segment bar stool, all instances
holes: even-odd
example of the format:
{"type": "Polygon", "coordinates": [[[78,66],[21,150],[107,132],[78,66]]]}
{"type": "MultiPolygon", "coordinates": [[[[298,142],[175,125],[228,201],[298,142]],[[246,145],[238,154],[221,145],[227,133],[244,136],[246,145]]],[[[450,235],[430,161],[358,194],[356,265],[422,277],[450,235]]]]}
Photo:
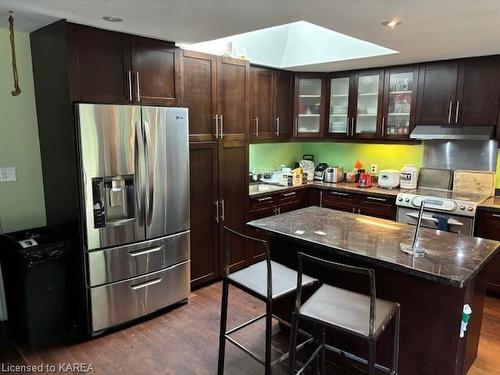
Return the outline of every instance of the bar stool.
{"type": "Polygon", "coordinates": [[[302,374],[313,360],[318,361],[321,354],[320,371],[324,375],[325,350],[346,354],[347,357],[355,358],[353,354],[346,353],[325,343],[325,329],[328,328],[357,336],[365,339],[368,343],[368,360],[361,361],[368,364],[368,375],[374,375],[376,368],[390,374],[397,374],[399,342],[400,304],[376,298],[374,270],[332,262],[298,252],[298,266],[297,285],[302,285],[302,267],[303,261],[341,271],[360,274],[369,276],[370,296],[357,293],[325,284],[321,285],[305,303],[301,306],[301,290],[298,288],[295,309],[292,320],[292,328],[290,340],[289,374],[302,374]],[[299,319],[303,319],[312,323],[320,333],[315,339],[317,347],[301,369],[295,371],[295,349],[299,319]],[[391,369],[376,364],[375,360],[377,340],[386,327],[394,319],[392,358],[391,369]]]}
{"type": "MultiPolygon", "coordinates": [[[[274,361],[271,360],[272,318],[276,319],[281,323],[289,327],[292,326],[287,322],[272,314],[272,307],[274,300],[294,292],[299,288],[315,284],[317,280],[301,273],[299,285],[297,282],[297,272],[278,263],[270,260],[270,254],[268,245],[266,241],[250,237],[235,231],[227,227],[224,227],[225,252],[223,282],[221,314],[219,342],[218,374],[222,375],[224,371],[225,347],[226,339],[245,352],[265,367],[265,374],[270,375],[272,365],[287,358],[287,352],[274,361]],[[230,330],[226,331],[227,317],[229,284],[234,286],[266,303],[266,312],[230,330]],[[229,274],[229,266],[230,250],[228,244],[229,234],[261,246],[265,251],[266,259],[236,272],[229,274]],[[263,318],[266,318],[265,349],[265,356],[264,360],[234,339],[229,335],[263,318]]],[[[308,339],[295,348],[297,350],[312,342],[312,336],[300,330],[302,334],[306,335],[308,339]]]]}

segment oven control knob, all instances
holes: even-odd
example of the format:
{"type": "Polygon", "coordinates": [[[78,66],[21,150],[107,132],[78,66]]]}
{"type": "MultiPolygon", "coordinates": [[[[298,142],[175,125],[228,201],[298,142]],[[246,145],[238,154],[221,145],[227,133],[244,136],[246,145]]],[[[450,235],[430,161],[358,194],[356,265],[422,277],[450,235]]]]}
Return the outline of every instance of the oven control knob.
{"type": "Polygon", "coordinates": [[[473,211],[473,207],[471,206],[470,205],[467,209],[469,210],[467,211],[473,211]]]}
{"type": "Polygon", "coordinates": [[[407,202],[410,202],[410,200],[411,199],[407,198],[406,197],[405,202],[409,203],[407,202]]]}
{"type": "Polygon", "coordinates": [[[463,205],[462,204],[459,208],[461,209],[459,210],[465,210],[466,207],[463,205]]]}
{"type": "Polygon", "coordinates": [[[403,199],[404,198],[400,197],[399,196],[398,201],[403,201],[403,199]]]}

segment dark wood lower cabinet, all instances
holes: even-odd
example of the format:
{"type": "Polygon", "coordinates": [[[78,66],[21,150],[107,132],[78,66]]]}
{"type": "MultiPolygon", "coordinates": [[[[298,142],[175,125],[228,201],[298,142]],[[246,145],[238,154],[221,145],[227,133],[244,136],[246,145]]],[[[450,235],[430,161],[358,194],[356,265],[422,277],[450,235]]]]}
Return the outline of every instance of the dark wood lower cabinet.
{"type": "Polygon", "coordinates": [[[219,276],[219,228],[217,212],[218,192],[217,143],[213,142],[205,143],[190,143],[190,176],[191,244],[191,283],[193,287],[215,279],[219,276]]]}
{"type": "MultiPolygon", "coordinates": [[[[495,240],[500,242],[500,211],[479,210],[477,216],[475,227],[475,236],[495,240]]],[[[495,259],[491,262],[490,267],[487,284],[488,289],[496,292],[500,292],[500,254],[497,254],[495,259]]]]}
{"type": "Polygon", "coordinates": [[[328,208],[349,212],[391,220],[396,220],[396,212],[395,197],[387,197],[353,193],[347,192],[323,190],[322,195],[322,206],[328,208]]]}

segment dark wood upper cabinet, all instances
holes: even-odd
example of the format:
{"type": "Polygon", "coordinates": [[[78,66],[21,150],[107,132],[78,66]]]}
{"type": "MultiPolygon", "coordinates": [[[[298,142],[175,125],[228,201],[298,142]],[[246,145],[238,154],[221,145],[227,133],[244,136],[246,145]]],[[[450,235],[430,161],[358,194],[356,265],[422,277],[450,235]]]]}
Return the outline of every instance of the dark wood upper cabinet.
{"type": "Polygon", "coordinates": [[[71,78],[71,96],[73,101],[96,103],[110,103],[123,104],[132,102],[132,78],[129,74],[130,66],[128,36],[117,32],[107,31],[90,27],[67,23],[68,33],[69,55],[71,78]]]}
{"type": "Polygon", "coordinates": [[[276,127],[276,135],[280,138],[289,138],[292,133],[292,110],[293,102],[292,104],[293,96],[293,74],[286,71],[275,71],[275,117],[274,119],[276,127]]]}
{"type": "Polygon", "coordinates": [[[274,75],[273,70],[256,67],[251,67],[250,70],[250,89],[251,95],[250,99],[251,105],[250,132],[250,136],[253,138],[261,137],[266,138],[273,137],[276,133],[274,113],[274,99],[275,97],[273,79],[274,75]]]}
{"type": "Polygon", "coordinates": [[[381,133],[382,113],[383,96],[384,74],[384,70],[370,70],[357,73],[354,77],[354,88],[355,92],[354,97],[354,118],[350,133],[352,137],[359,138],[375,138],[379,137],[381,133]]]}
{"type": "Polygon", "coordinates": [[[212,55],[189,51],[184,50],[182,59],[183,81],[182,106],[189,108],[189,132],[191,141],[208,141],[215,140],[218,130],[215,128],[219,125],[215,118],[217,111],[217,57],[212,55]]]}
{"type": "Polygon", "coordinates": [[[458,78],[459,65],[458,62],[441,62],[437,63],[422,64],[420,68],[417,101],[417,125],[450,125],[453,119],[452,114],[456,97],[456,90],[458,78]]]}
{"type": "Polygon", "coordinates": [[[414,66],[401,67],[386,69],[385,75],[382,116],[382,129],[381,134],[384,139],[409,140],[409,135],[415,124],[416,97],[418,82],[418,69],[414,66]]]}
{"type": "Polygon", "coordinates": [[[460,63],[458,81],[457,94],[453,121],[457,124],[462,125],[488,125],[493,126],[497,124],[500,94],[498,75],[499,66],[500,62],[498,58],[486,57],[488,58],[467,59],[460,63]]]}
{"type": "Polygon", "coordinates": [[[219,219],[217,215],[218,187],[217,142],[190,143],[190,199],[191,221],[191,285],[195,286],[217,278],[219,273],[219,234],[218,225],[219,219]]]}
{"type": "Polygon", "coordinates": [[[294,136],[304,138],[318,138],[323,135],[325,126],[325,92],[326,84],[321,74],[310,73],[312,74],[297,74],[295,78],[294,123],[294,136]]]}
{"type": "Polygon", "coordinates": [[[134,92],[135,100],[139,103],[151,105],[163,105],[167,106],[176,105],[180,95],[180,50],[171,43],[157,40],[132,36],[130,40],[131,60],[131,67],[134,77],[134,92]]]}
{"type": "Polygon", "coordinates": [[[247,121],[249,117],[249,84],[249,65],[247,61],[225,57],[220,57],[218,67],[218,114],[221,116],[219,120],[220,138],[230,140],[246,140],[247,121]]]}
{"type": "Polygon", "coordinates": [[[329,137],[342,138],[350,137],[355,113],[354,101],[356,101],[354,97],[355,93],[353,89],[353,84],[354,80],[351,73],[347,72],[341,73],[334,73],[329,77],[327,85],[328,93],[326,107],[328,108],[327,125],[327,134],[329,137]]]}

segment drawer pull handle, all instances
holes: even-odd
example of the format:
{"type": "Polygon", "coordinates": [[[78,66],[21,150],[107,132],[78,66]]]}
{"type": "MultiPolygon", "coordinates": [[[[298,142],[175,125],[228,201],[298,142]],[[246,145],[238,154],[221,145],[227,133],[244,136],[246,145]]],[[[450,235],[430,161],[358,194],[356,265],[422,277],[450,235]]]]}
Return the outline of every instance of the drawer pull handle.
{"type": "Polygon", "coordinates": [[[340,192],[331,191],[330,194],[340,196],[346,196],[350,195],[348,193],[344,193],[340,192]]]}
{"type": "Polygon", "coordinates": [[[292,196],[296,195],[296,192],[291,192],[289,193],[284,193],[283,196],[286,197],[292,196]]]}
{"type": "Polygon", "coordinates": [[[258,202],[261,202],[265,201],[272,200],[272,197],[265,197],[263,198],[258,198],[258,202]]]}
{"type": "Polygon", "coordinates": [[[367,197],[367,200],[378,201],[382,202],[386,202],[388,200],[384,198],[372,197],[367,197]]]}
{"type": "Polygon", "coordinates": [[[133,257],[160,251],[164,248],[161,246],[156,247],[149,248],[142,250],[138,250],[129,252],[129,255],[133,257]]]}
{"type": "Polygon", "coordinates": [[[160,278],[158,278],[138,284],[129,286],[131,289],[136,290],[149,286],[154,285],[159,283],[164,279],[160,278]]]}
{"type": "Polygon", "coordinates": [[[492,214],[492,217],[496,218],[500,218],[500,214],[492,214]]]}

